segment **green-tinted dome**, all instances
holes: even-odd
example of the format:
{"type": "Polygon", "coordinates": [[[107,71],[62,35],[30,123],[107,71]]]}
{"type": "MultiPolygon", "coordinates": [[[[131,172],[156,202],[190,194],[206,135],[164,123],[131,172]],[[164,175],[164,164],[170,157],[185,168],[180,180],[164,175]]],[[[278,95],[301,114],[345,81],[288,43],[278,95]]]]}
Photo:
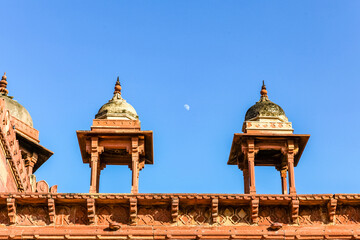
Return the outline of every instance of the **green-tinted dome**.
{"type": "Polygon", "coordinates": [[[117,119],[134,120],[138,120],[138,116],[134,108],[122,98],[121,93],[121,88],[119,80],[118,79],[115,86],[115,90],[113,98],[107,103],[103,105],[95,116],[96,119],[117,119]]]}
{"type": "Polygon", "coordinates": [[[4,99],[6,108],[9,110],[11,116],[12,116],[23,122],[32,127],[33,127],[33,122],[31,117],[28,111],[19,103],[15,100],[8,96],[2,95],[0,95],[0,99],[4,99]]]}
{"type": "Polygon", "coordinates": [[[245,117],[245,121],[258,117],[277,117],[285,121],[286,120],[287,122],[287,118],[283,109],[278,105],[274,103],[267,99],[268,100],[262,101],[261,100],[251,107],[250,107],[246,113],[245,117]]]}
{"type": "Polygon", "coordinates": [[[278,105],[269,100],[267,95],[267,91],[265,86],[263,82],[263,84],[261,92],[261,97],[259,101],[254,105],[247,110],[245,117],[245,121],[252,120],[250,119],[265,117],[263,118],[270,117],[274,117],[284,122],[287,122],[288,120],[283,109],[278,105]]]}

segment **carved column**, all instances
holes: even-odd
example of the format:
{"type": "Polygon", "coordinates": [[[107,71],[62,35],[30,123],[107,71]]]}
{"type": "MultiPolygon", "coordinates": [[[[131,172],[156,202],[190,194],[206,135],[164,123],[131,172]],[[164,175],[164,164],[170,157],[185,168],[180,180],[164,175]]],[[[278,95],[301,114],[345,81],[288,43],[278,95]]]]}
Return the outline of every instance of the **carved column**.
{"type": "Polygon", "coordinates": [[[25,165],[28,175],[34,174],[33,173],[33,168],[36,163],[38,159],[38,154],[34,152],[34,154],[33,152],[30,157],[30,154],[25,154],[28,155],[25,160],[25,165]]]}
{"type": "Polygon", "coordinates": [[[248,140],[248,147],[247,156],[248,170],[250,183],[249,184],[249,193],[252,194],[256,194],[255,179],[255,173],[254,169],[255,165],[255,151],[254,140],[248,140]]]}
{"type": "Polygon", "coordinates": [[[282,168],[280,171],[281,180],[282,188],[282,194],[288,194],[287,185],[287,168],[282,168]]]}
{"type": "Polygon", "coordinates": [[[296,194],[295,182],[294,171],[294,141],[292,140],[288,140],[287,158],[289,175],[289,193],[292,194],[296,194]]]}
{"type": "Polygon", "coordinates": [[[98,138],[96,137],[92,137],[91,140],[91,157],[90,162],[91,172],[90,193],[98,193],[99,191],[99,187],[100,169],[100,159],[99,157],[103,150],[103,148],[98,146],[98,138]]]}
{"type": "Polygon", "coordinates": [[[138,149],[139,143],[139,138],[137,137],[133,137],[132,140],[132,164],[131,168],[132,172],[132,184],[131,193],[138,193],[138,189],[139,171],[139,153],[138,149]]]}
{"type": "Polygon", "coordinates": [[[244,167],[243,171],[244,183],[244,192],[245,194],[249,194],[250,193],[249,182],[249,172],[248,167],[244,167]]]}

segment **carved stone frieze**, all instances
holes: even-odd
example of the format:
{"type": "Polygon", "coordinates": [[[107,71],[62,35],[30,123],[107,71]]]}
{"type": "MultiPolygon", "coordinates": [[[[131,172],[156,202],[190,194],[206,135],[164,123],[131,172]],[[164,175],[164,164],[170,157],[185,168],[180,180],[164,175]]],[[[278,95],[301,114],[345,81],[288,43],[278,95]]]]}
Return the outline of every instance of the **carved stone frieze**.
{"type": "Polygon", "coordinates": [[[315,225],[322,224],[327,222],[327,213],[325,208],[321,206],[301,206],[299,212],[299,224],[302,225],[315,225]]]}
{"type": "Polygon", "coordinates": [[[129,224],[129,207],[124,205],[113,204],[109,205],[105,205],[101,205],[97,206],[96,210],[96,214],[97,222],[96,220],[97,225],[107,225],[107,226],[111,223],[113,223],[123,225],[129,224]]]}
{"type": "Polygon", "coordinates": [[[49,214],[48,213],[48,209],[46,205],[17,205],[16,218],[16,224],[20,225],[29,226],[34,226],[32,225],[39,226],[44,226],[50,224],[49,214]]]}
{"type": "Polygon", "coordinates": [[[152,206],[150,207],[139,207],[137,217],[137,225],[168,225],[172,223],[172,218],[170,208],[169,206],[152,206]]]}
{"type": "Polygon", "coordinates": [[[338,205],[336,209],[336,213],[335,217],[336,219],[336,224],[360,224],[360,207],[359,205],[355,206],[349,205],[338,205]]]}
{"type": "Polygon", "coordinates": [[[226,225],[224,226],[231,225],[247,225],[251,224],[251,219],[249,210],[251,210],[247,207],[241,207],[223,206],[225,207],[220,207],[219,212],[219,218],[218,223],[221,225],[226,225]]]}
{"type": "Polygon", "coordinates": [[[9,223],[8,213],[7,208],[6,206],[0,206],[0,225],[8,225],[9,223]]]}
{"type": "Polygon", "coordinates": [[[288,207],[284,206],[260,206],[259,209],[259,219],[258,224],[261,225],[269,225],[273,223],[278,223],[289,224],[290,220],[290,217],[288,207]]]}
{"type": "Polygon", "coordinates": [[[207,225],[211,223],[211,211],[210,206],[180,206],[178,222],[178,225],[207,225]]]}
{"type": "Polygon", "coordinates": [[[88,223],[87,210],[85,206],[77,205],[57,205],[56,208],[56,225],[87,225],[88,223]]]}

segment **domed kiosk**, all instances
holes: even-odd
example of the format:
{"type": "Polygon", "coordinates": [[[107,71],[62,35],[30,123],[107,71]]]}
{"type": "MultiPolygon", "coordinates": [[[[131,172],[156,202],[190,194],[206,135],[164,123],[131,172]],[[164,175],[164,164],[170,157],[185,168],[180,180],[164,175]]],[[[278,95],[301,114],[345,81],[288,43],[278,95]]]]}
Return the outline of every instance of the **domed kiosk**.
{"type": "Polygon", "coordinates": [[[101,170],[108,165],[127,165],[132,171],[132,182],[131,193],[138,193],[139,171],[143,169],[146,164],[153,164],[153,142],[152,131],[141,131],[139,118],[135,110],[121,95],[121,85],[118,77],[115,85],[115,89],[113,97],[107,103],[102,106],[96,115],[91,127],[91,131],[77,131],[77,133],[80,149],[82,155],[83,163],[88,163],[91,168],[91,174],[90,193],[99,193],[99,182],[101,170]]]}
{"type": "Polygon", "coordinates": [[[282,194],[296,194],[294,172],[294,168],[298,163],[302,153],[310,136],[311,135],[293,134],[292,124],[288,120],[283,109],[278,105],[269,100],[266,87],[263,81],[260,100],[250,107],[246,113],[242,129],[243,133],[236,133],[235,132],[228,162],[229,165],[237,165],[243,171],[244,181],[244,193],[256,194],[255,181],[255,166],[274,166],[280,173],[282,184],[282,194]],[[287,171],[289,174],[289,192],[287,189],[287,171]]]}
{"type": "MultiPolygon", "coordinates": [[[[24,107],[12,97],[8,96],[7,81],[6,73],[5,72],[0,81],[0,117],[3,118],[3,125],[8,124],[7,130],[5,130],[7,137],[10,137],[10,144],[9,148],[13,148],[13,153],[8,153],[7,159],[10,164],[14,178],[14,180],[10,177],[3,173],[0,174],[0,185],[6,185],[6,188],[11,189],[16,189],[19,191],[32,192],[36,192],[36,181],[34,173],[38,168],[52,156],[53,152],[52,152],[39,144],[39,132],[33,126],[32,118],[26,108],[24,107]]],[[[2,143],[3,147],[7,147],[5,143],[2,143]]],[[[46,182],[46,189],[49,190],[46,182]]]]}

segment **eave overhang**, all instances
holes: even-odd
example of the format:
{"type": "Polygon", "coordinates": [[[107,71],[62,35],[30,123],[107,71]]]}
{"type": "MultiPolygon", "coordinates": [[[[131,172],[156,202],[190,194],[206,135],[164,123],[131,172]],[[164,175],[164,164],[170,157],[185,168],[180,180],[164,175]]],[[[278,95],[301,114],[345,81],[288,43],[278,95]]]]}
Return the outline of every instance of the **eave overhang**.
{"type": "Polygon", "coordinates": [[[234,135],[232,144],[229,157],[227,164],[230,165],[237,165],[238,163],[238,159],[243,159],[244,155],[244,154],[241,149],[241,144],[242,142],[247,140],[248,139],[255,139],[255,141],[258,139],[266,139],[273,140],[290,139],[297,140],[298,142],[299,151],[298,152],[295,156],[294,161],[295,159],[295,165],[296,167],[298,163],[309,139],[310,135],[306,134],[262,134],[256,133],[258,134],[242,133],[235,133],[234,135]]]}

